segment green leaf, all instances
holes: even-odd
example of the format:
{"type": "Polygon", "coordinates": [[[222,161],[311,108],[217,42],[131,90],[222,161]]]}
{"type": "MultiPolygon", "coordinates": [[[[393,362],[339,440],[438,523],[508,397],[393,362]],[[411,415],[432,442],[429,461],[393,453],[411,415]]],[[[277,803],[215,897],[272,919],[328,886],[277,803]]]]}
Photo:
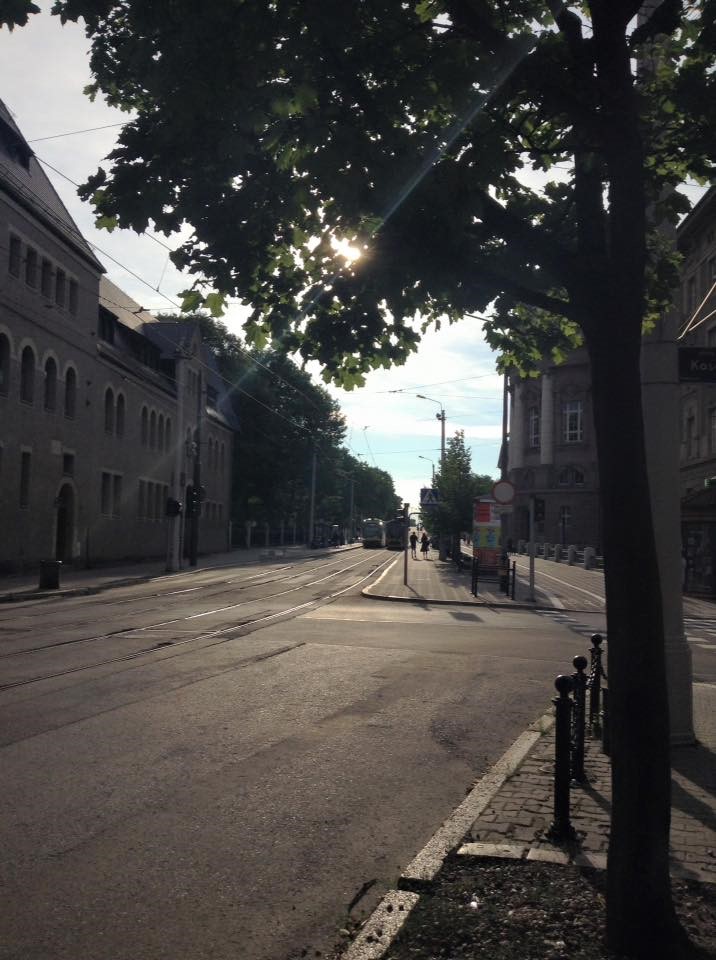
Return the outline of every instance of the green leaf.
{"type": "Polygon", "coordinates": [[[217,317],[222,316],[225,311],[226,294],[218,292],[212,292],[205,297],[204,301],[204,305],[209,311],[213,317],[217,317]]]}
{"type": "Polygon", "coordinates": [[[116,216],[102,215],[95,219],[95,226],[99,229],[103,229],[111,233],[113,231],[118,227],[118,219],[116,216]]]}

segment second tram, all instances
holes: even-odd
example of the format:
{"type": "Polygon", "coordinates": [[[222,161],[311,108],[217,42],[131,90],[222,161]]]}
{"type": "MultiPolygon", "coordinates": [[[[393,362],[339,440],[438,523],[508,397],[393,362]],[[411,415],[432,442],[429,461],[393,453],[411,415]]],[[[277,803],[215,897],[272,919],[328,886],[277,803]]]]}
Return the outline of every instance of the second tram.
{"type": "Polygon", "coordinates": [[[405,521],[402,516],[389,520],[385,523],[386,543],[386,548],[394,550],[403,550],[405,545],[404,535],[405,527],[405,521]]]}
{"type": "Polygon", "coordinates": [[[385,547],[386,539],[385,524],[383,520],[370,518],[363,520],[362,524],[363,538],[363,548],[385,547]]]}

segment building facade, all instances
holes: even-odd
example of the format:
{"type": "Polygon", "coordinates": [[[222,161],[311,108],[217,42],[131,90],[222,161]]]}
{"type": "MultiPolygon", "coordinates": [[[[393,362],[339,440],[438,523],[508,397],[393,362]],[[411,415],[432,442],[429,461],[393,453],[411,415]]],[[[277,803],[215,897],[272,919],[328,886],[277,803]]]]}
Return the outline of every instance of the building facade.
{"type": "Polygon", "coordinates": [[[536,503],[535,542],[581,546],[599,544],[599,491],[591,389],[588,362],[585,349],[573,352],[562,365],[545,365],[539,378],[524,378],[512,373],[509,380],[510,409],[507,454],[507,478],[514,484],[516,492],[512,511],[507,524],[507,534],[515,545],[521,540],[529,540],[529,521],[530,499],[536,503]]]}
{"type": "Polygon", "coordinates": [[[47,558],[82,564],[183,553],[189,540],[186,518],[167,518],[168,500],[186,501],[187,487],[197,480],[204,491],[197,545],[200,552],[226,549],[229,541],[232,441],[236,426],[212,357],[193,324],[159,322],[103,277],[103,268],[80,233],[4,105],[0,101],[0,525],[0,571],[28,569],[47,558]]]}

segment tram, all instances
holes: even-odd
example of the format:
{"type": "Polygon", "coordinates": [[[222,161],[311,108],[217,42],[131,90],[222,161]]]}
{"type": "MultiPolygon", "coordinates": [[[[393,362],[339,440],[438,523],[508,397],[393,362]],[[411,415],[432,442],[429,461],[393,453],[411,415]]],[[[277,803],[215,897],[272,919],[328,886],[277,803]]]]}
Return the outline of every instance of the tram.
{"type": "Polygon", "coordinates": [[[385,522],[386,543],[385,544],[388,549],[397,550],[403,550],[405,546],[404,532],[405,530],[405,521],[403,517],[398,517],[385,522]]]}
{"type": "Polygon", "coordinates": [[[385,547],[386,542],[385,522],[381,519],[369,518],[362,521],[363,541],[363,548],[385,547]]]}

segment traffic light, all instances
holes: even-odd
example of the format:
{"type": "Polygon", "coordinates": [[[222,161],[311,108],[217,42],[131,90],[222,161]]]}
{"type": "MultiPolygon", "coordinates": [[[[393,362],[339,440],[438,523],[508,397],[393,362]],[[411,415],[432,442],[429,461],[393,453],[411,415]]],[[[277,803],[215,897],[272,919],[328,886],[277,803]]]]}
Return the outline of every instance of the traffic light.
{"type": "Polygon", "coordinates": [[[544,522],[545,518],[545,499],[535,497],[534,502],[534,522],[544,522]]]}
{"type": "Polygon", "coordinates": [[[183,504],[179,501],[173,498],[167,498],[165,514],[170,517],[175,517],[181,515],[183,511],[183,504]]]}

